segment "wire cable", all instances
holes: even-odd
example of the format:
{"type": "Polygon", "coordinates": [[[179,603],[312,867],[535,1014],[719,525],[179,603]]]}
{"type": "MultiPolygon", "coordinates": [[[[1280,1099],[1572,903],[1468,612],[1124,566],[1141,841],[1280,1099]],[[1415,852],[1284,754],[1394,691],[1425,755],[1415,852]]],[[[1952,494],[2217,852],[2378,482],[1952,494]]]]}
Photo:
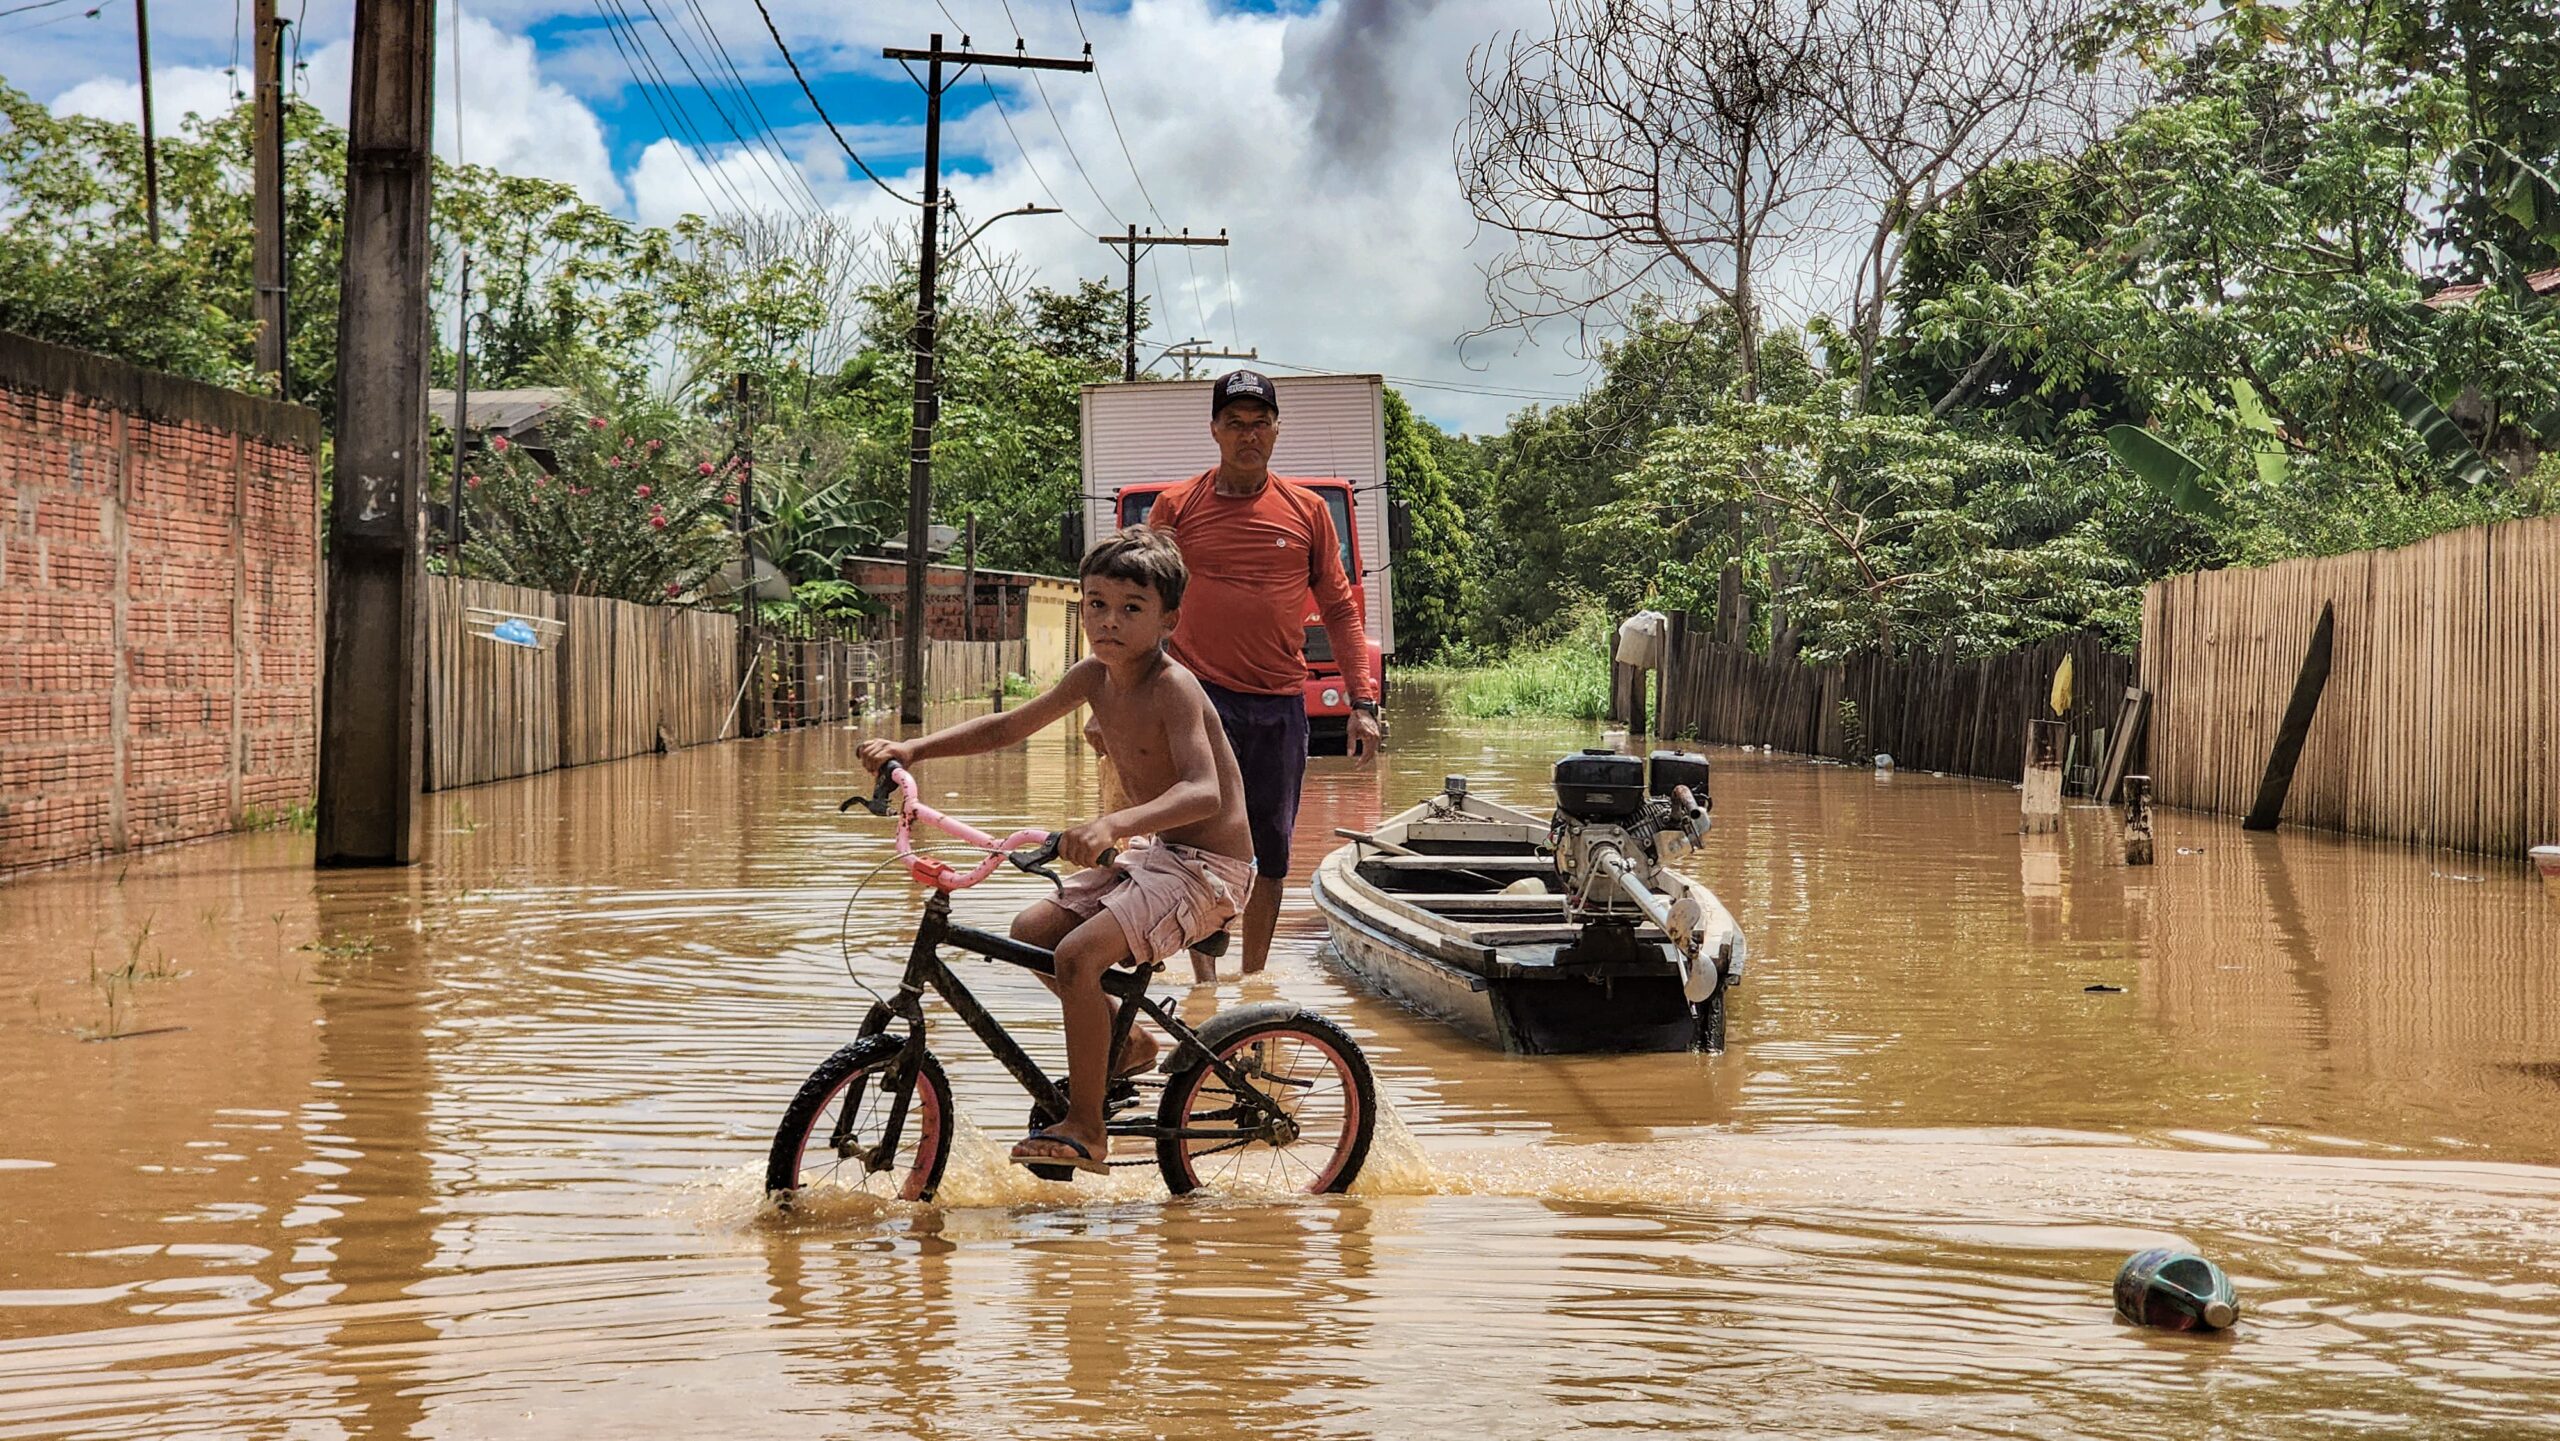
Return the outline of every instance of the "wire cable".
{"type": "Polygon", "coordinates": [[[793,177],[802,192],[820,212],[824,212],[825,204],[809,183],[805,173],[782,148],[777,128],[765,113],[703,8],[700,0],[686,0],[698,28],[728,73],[730,90],[743,102],[745,112],[754,116],[761,144],[793,177]]]}
{"type": "MultiPolygon", "coordinates": [[[[1382,379],[1402,387],[1428,389],[1495,398],[1566,402],[1582,399],[1581,395],[1509,386],[1495,383],[1454,382],[1379,372],[1382,379]]],[[[1275,369],[1317,374],[1336,374],[1347,373],[1336,367],[1301,364],[1265,357],[1258,363],[1275,369]]]]}
{"type": "MultiPolygon", "coordinates": [[[[30,3],[24,3],[0,9],[0,18],[49,8],[68,3],[73,3],[73,0],[30,0],[30,3]]],[[[235,3],[235,63],[237,45],[236,34],[238,18],[237,8],[235,3]]]]}
{"type": "MultiPolygon", "coordinates": [[[[1145,183],[1135,161],[1098,62],[1095,62],[1092,73],[1108,118],[1138,191],[1160,228],[1172,229],[1145,183]]],[[[1185,263],[1192,277],[1192,296],[1201,330],[1206,330],[1208,325],[1196,260],[1189,247],[1183,247],[1185,263]]],[[[1090,52],[1091,42],[1084,29],[1079,9],[1070,1],[1070,9],[1080,38],[1090,52]]],[[[1159,299],[1166,290],[1159,274],[1157,284],[1159,299]]],[[[1009,0],[1002,0],[1008,20],[1012,19],[1009,0]]]]}
{"type": "MultiPolygon", "coordinates": [[[[706,82],[682,40],[667,23],[655,0],[641,0],[642,5],[676,54],[696,90],[709,105],[721,125],[731,136],[747,159],[787,206],[798,209],[798,201],[790,193],[790,188],[767,162],[765,153],[746,138],[739,125],[706,82]]],[[[814,206],[818,203],[812,192],[809,199],[814,206]]]]}
{"type": "Polygon", "coordinates": [[[980,76],[982,86],[997,110],[1006,130],[1024,159],[1026,169],[1049,202],[1067,216],[1071,223],[1092,234],[1091,228],[1064,205],[1041,173],[1022,141],[1000,96],[982,70],[980,76]]]}
{"type": "MultiPolygon", "coordinates": [[[[466,165],[464,142],[464,114],[466,107],[462,90],[464,68],[462,31],[464,23],[463,0],[452,0],[451,44],[453,56],[454,117],[453,121],[455,166],[458,170],[466,165]]],[[[466,236],[464,243],[467,252],[468,240],[466,236]]]]}
{"type": "Polygon", "coordinates": [[[607,8],[608,0],[590,0],[642,98],[656,120],[661,133],[672,145],[672,152],[706,204],[716,207],[718,202],[688,153],[684,140],[679,136],[677,125],[662,108],[656,90],[641,72],[622,31],[607,8]]]}
{"type": "Polygon", "coordinates": [[[775,44],[812,107],[844,153],[866,177],[892,198],[921,209],[922,199],[902,195],[874,172],[845,139],[825,110],[781,35],[764,0],[753,0],[775,44]]]}
{"type": "Polygon", "coordinates": [[[74,19],[97,19],[104,7],[102,3],[85,11],[68,13],[32,21],[0,33],[13,35],[26,33],[36,29],[74,19]]]}

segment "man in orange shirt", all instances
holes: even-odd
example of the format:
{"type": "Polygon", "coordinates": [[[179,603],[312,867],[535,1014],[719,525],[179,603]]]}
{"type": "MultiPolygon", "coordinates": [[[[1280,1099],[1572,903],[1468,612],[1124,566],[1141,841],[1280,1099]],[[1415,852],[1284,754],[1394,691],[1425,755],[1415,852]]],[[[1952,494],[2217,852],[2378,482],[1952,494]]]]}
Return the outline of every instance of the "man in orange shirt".
{"type": "MultiPolygon", "coordinates": [[[[1313,595],[1352,702],[1347,735],[1349,754],[1363,762],[1373,757],[1381,731],[1362,614],[1341,564],[1340,543],[1327,509],[1315,493],[1270,474],[1269,462],[1280,424],[1277,390],[1266,376],[1242,369],[1213,382],[1210,432],[1221,454],[1219,466],[1163,493],[1148,517],[1150,525],[1172,531],[1191,576],[1169,652],[1200,679],[1221,720],[1242,772],[1255,853],[1255,878],[1244,910],[1242,968],[1247,975],[1262,970],[1276,925],[1307,756],[1303,619],[1313,595]]],[[[1194,953],[1195,977],[1214,980],[1214,962],[1194,953]]]]}

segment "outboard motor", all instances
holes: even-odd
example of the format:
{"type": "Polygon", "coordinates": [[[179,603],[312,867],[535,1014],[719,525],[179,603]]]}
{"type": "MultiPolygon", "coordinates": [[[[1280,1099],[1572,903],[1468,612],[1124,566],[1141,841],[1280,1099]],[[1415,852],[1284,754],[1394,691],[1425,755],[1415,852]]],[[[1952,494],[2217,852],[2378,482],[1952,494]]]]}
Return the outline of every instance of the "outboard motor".
{"type": "Polygon", "coordinates": [[[1692,1002],[1705,1002],[1718,986],[1718,966],[1701,961],[1706,918],[1695,896],[1683,893],[1674,901],[1661,874],[1702,841],[1709,827],[1709,762],[1699,754],[1657,749],[1648,761],[1594,748],[1561,759],[1553,772],[1557,803],[1549,843],[1566,892],[1568,919],[1587,928],[1578,949],[1631,952],[1637,922],[1650,920],[1672,942],[1681,964],[1683,988],[1692,1002]]]}
{"type": "Polygon", "coordinates": [[[1620,867],[1602,863],[1603,852],[1624,862],[1625,879],[1648,893],[1659,889],[1658,873],[1700,843],[1710,826],[1709,764],[1704,755],[1657,749],[1648,760],[1595,748],[1562,758],[1553,770],[1557,805],[1550,843],[1578,920],[1634,910],[1652,916],[1620,880],[1620,867]]]}

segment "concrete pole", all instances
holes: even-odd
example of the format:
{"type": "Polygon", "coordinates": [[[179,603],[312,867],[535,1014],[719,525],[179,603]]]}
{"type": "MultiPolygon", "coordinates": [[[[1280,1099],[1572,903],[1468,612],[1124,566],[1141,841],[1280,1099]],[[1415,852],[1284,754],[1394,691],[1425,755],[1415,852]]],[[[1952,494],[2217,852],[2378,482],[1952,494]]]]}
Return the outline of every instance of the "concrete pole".
{"type": "Polygon", "coordinates": [[[354,17],[338,373],[338,429],[331,510],[315,862],[321,867],[403,865],[413,859],[413,807],[421,780],[415,632],[419,594],[418,515],[427,473],[426,407],[433,0],[357,0],[354,17]]]}
{"type": "Polygon", "coordinates": [[[276,0],[255,0],[253,176],[253,315],[259,327],[254,360],[260,374],[273,377],[278,397],[290,399],[286,270],[287,253],[283,169],[283,24],[276,15],[276,0]]]}

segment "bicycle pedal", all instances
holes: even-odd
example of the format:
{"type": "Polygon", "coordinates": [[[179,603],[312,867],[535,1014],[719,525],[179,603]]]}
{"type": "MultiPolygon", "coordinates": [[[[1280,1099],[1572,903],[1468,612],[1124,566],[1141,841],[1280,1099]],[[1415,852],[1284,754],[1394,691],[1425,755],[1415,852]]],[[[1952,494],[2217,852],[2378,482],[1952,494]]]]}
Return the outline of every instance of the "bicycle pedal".
{"type": "Polygon", "coordinates": [[[1080,1173],[1075,1168],[1061,1164],[1026,1163],[1025,1168],[1037,1179],[1054,1182],[1073,1182],[1080,1173]]]}

